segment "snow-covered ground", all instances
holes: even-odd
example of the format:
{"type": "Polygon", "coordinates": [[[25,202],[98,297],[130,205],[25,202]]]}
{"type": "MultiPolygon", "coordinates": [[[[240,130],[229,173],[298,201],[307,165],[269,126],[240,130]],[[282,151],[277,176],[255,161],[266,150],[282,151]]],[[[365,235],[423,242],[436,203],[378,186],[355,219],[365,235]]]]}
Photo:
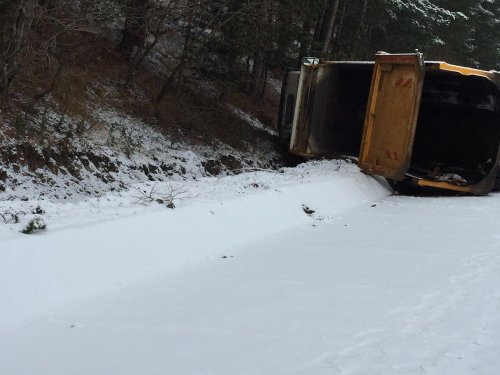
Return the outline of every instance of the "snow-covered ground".
{"type": "Polygon", "coordinates": [[[110,191],[122,190],[146,180],[155,181],[189,180],[211,175],[229,175],[236,169],[253,167],[270,168],[279,165],[280,156],[276,150],[275,142],[271,136],[276,134],[268,129],[254,117],[240,110],[236,114],[259,134],[258,145],[253,145],[250,141],[242,143],[238,149],[215,138],[200,140],[185,136],[180,128],[167,134],[159,128],[113,108],[94,105],[89,121],[85,121],[48,109],[32,119],[29,128],[32,133],[14,137],[10,135],[15,130],[0,119],[0,199],[31,199],[39,197],[57,199],[80,199],[86,196],[99,196],[110,191]]]}
{"type": "Polygon", "coordinates": [[[0,225],[0,374],[212,374],[216,375],[253,374],[497,374],[500,366],[500,241],[497,216],[500,208],[500,197],[394,197],[384,183],[360,173],[355,165],[343,162],[315,162],[279,172],[255,171],[233,176],[182,182],[139,185],[128,191],[66,204],[46,201],[1,201],[2,210],[34,211],[39,205],[49,229],[29,237],[18,232],[35,213],[27,213],[19,224],[0,225]],[[147,201],[139,190],[158,199],[164,200],[163,204],[147,201]],[[165,208],[165,197],[172,196],[176,209],[165,208]]]}

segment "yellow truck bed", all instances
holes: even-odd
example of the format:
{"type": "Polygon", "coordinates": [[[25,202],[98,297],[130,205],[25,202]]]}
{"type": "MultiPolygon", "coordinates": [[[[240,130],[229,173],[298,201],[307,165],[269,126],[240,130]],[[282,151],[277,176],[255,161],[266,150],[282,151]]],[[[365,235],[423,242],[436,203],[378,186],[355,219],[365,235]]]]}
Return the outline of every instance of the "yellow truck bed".
{"type": "Polygon", "coordinates": [[[500,152],[500,76],[496,73],[448,64],[444,62],[424,62],[422,54],[389,54],[381,53],[376,55],[374,62],[332,62],[304,64],[300,73],[296,97],[290,143],[290,152],[300,155],[315,157],[328,155],[357,157],[360,168],[367,173],[383,176],[393,181],[409,181],[419,186],[426,186],[476,194],[487,194],[494,185],[498,170],[500,152]]]}

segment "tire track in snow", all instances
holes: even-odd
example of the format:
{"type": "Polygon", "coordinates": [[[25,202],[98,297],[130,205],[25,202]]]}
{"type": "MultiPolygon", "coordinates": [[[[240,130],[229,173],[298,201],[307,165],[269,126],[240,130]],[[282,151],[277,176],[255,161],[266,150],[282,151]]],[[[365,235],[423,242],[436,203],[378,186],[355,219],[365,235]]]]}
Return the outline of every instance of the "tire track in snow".
{"type": "MultiPolygon", "coordinates": [[[[366,369],[357,363],[373,363],[370,374],[415,374],[448,374],[450,366],[459,370],[453,373],[466,375],[475,374],[496,375],[500,364],[500,344],[497,339],[500,335],[500,291],[497,287],[500,283],[500,241],[498,237],[490,244],[491,237],[479,239],[477,248],[482,252],[468,254],[462,261],[462,272],[449,278],[449,288],[421,295],[419,303],[411,307],[394,308],[389,314],[395,317],[404,317],[406,323],[395,336],[387,340],[387,330],[380,328],[360,332],[356,335],[357,341],[336,356],[334,363],[341,363],[338,374],[363,374],[366,369]],[[394,365],[416,348],[422,349],[413,353],[414,357],[413,363],[394,365]],[[445,333],[454,331],[453,327],[457,327],[454,333],[450,336],[445,333]],[[478,317],[478,308],[483,311],[478,317]],[[480,295],[477,290],[485,290],[480,295]]],[[[392,202],[394,198],[387,198],[385,202],[392,202]]],[[[490,233],[494,233],[494,229],[490,228],[490,233]]]]}

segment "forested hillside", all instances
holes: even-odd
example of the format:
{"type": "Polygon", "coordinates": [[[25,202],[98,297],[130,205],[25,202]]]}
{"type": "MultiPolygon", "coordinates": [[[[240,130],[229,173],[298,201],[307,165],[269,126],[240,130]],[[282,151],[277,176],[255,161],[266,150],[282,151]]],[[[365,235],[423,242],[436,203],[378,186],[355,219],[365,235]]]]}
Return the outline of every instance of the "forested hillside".
{"type": "Polygon", "coordinates": [[[14,186],[19,179],[13,174],[21,171],[28,180],[54,184],[54,176],[68,175],[64,185],[84,181],[83,168],[106,183],[114,179],[131,155],[144,153],[145,141],[141,129],[153,125],[156,136],[165,138],[155,146],[159,152],[149,155],[146,162],[134,162],[129,167],[150,179],[169,177],[179,166],[173,166],[159,156],[164,148],[191,149],[188,144],[206,147],[196,163],[204,173],[216,174],[226,169],[236,169],[253,165],[266,166],[279,162],[279,153],[269,132],[275,127],[281,78],[287,70],[296,69],[303,56],[317,56],[325,59],[370,60],[376,51],[403,52],[422,51],[428,60],[440,60],[486,69],[500,69],[500,0],[465,1],[461,0],[228,0],[0,0],[0,189],[14,186]],[[99,140],[102,147],[98,153],[93,147],[99,140]],[[258,153],[264,157],[251,160],[258,153]],[[220,153],[211,157],[210,150],[220,153]],[[40,174],[41,169],[52,176],[40,174]]]}
{"type": "MultiPolygon", "coordinates": [[[[493,0],[466,1],[460,0],[267,0],[258,1],[228,0],[144,0],[102,1],[88,0],[76,1],[48,0],[1,0],[0,91],[4,96],[9,89],[15,91],[28,85],[40,84],[44,89],[34,95],[34,100],[40,100],[63,75],[66,60],[79,59],[92,60],[97,38],[108,47],[116,47],[123,55],[131,60],[129,70],[123,79],[125,84],[131,84],[135,71],[155,51],[155,47],[169,45],[174,48],[160,50],[158,57],[163,78],[160,90],[154,93],[154,101],[157,105],[172,88],[182,84],[187,75],[207,79],[217,84],[221,94],[227,86],[236,85],[244,91],[255,96],[262,95],[264,83],[273,70],[281,71],[296,67],[302,56],[315,56],[333,59],[370,59],[375,51],[406,52],[418,49],[426,54],[427,58],[488,69],[500,68],[500,2],[493,0]]],[[[113,66],[102,66],[103,70],[112,70],[113,66]]]]}

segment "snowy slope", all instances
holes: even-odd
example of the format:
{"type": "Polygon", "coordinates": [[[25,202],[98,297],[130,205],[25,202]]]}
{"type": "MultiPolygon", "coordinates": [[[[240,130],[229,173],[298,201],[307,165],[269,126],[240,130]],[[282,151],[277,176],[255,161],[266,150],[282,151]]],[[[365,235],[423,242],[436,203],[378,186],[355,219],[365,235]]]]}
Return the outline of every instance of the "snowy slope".
{"type": "MultiPolygon", "coordinates": [[[[471,374],[495,374],[500,365],[500,326],[498,310],[500,303],[500,239],[496,218],[500,203],[500,196],[476,198],[427,198],[393,197],[385,186],[346,163],[324,162],[303,165],[280,173],[256,172],[217,179],[209,178],[185,184],[173,211],[158,203],[138,204],[133,191],[66,205],[46,202],[10,202],[14,205],[43,205],[48,231],[28,237],[17,233],[20,225],[0,226],[0,365],[3,374],[471,374]]],[[[157,191],[169,191],[171,186],[157,184],[157,191]]]]}
{"type": "Polygon", "coordinates": [[[40,197],[71,200],[91,196],[99,196],[110,191],[125,190],[132,185],[146,181],[184,181],[212,175],[227,175],[238,169],[251,167],[268,168],[278,165],[280,158],[273,139],[265,129],[256,128],[255,119],[241,110],[237,113],[252,129],[253,139],[240,134],[242,144],[237,148],[213,137],[202,140],[182,134],[181,129],[171,130],[172,134],[168,134],[159,127],[110,107],[93,105],[90,119],[84,121],[47,109],[42,114],[31,119],[31,133],[12,135],[15,130],[0,117],[0,200],[40,197]]]}

